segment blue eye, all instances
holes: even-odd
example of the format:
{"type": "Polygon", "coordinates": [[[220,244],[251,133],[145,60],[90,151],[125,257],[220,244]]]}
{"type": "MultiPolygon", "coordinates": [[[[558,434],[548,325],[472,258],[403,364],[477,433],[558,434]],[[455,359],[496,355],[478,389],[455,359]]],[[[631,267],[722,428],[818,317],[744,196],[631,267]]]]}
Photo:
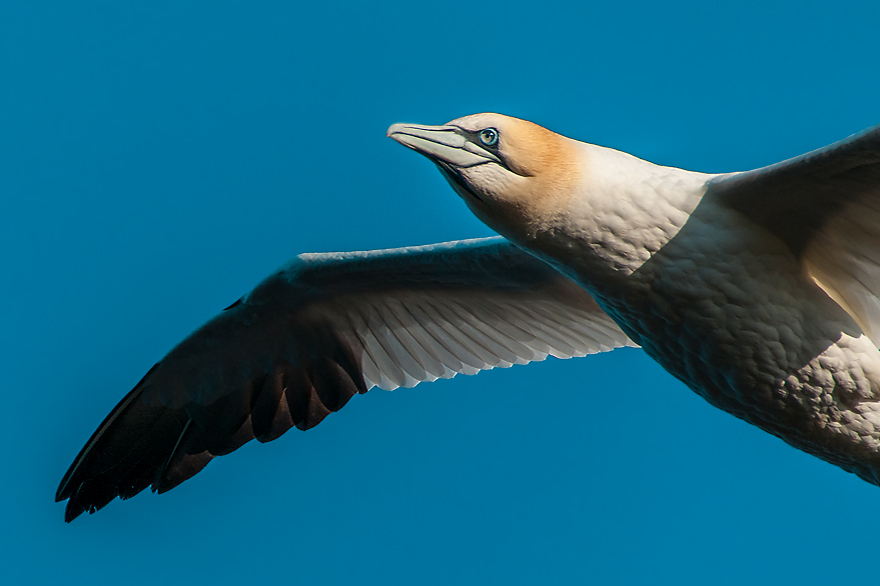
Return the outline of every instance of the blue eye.
{"type": "Polygon", "coordinates": [[[496,129],[492,128],[487,128],[480,131],[479,138],[482,143],[487,146],[491,146],[495,145],[498,141],[498,133],[496,129]]]}

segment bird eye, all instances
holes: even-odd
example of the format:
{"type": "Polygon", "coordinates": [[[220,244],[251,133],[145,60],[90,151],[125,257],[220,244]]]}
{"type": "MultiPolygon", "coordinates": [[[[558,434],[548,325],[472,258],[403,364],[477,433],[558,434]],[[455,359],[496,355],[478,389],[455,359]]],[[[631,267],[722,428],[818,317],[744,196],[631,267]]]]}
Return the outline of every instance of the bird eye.
{"type": "Polygon", "coordinates": [[[491,146],[495,145],[498,141],[498,133],[496,129],[492,128],[487,128],[482,130],[479,134],[479,138],[482,143],[487,146],[491,146]]]}

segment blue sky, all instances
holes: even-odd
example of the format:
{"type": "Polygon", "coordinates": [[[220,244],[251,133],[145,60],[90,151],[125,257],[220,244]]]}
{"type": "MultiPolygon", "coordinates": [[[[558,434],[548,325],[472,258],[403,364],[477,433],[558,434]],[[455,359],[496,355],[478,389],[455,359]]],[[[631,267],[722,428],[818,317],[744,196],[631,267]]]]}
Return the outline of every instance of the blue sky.
{"type": "Polygon", "coordinates": [[[520,367],[359,397],[307,434],[293,430],[272,444],[248,444],[166,495],[143,494],[66,525],[53,493],[65,469],[105,414],[176,342],[299,252],[386,248],[492,235],[472,216],[429,162],[384,137],[391,122],[441,123],[472,112],[493,111],[524,117],[578,139],[624,150],[654,162],[709,172],[744,170],[800,154],[880,122],[876,4],[865,2],[676,2],[338,3],[245,2],[53,3],[31,1],[0,4],[0,236],[5,322],[0,341],[6,421],[2,428],[4,530],[0,536],[0,582],[9,583],[153,584],[189,581],[320,584],[532,584],[541,583],[666,584],[806,583],[877,580],[871,548],[880,519],[880,490],[709,406],[636,350],[520,367]]]}

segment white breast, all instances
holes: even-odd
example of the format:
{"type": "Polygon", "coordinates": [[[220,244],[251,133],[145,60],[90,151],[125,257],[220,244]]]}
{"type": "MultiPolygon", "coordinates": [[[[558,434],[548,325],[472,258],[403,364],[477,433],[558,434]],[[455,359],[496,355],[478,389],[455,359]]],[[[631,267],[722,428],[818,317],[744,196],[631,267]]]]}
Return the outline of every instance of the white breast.
{"type": "Polygon", "coordinates": [[[798,447],[877,482],[875,471],[880,439],[880,410],[877,401],[880,388],[880,354],[849,314],[820,289],[785,243],[749,218],[704,195],[709,176],[656,166],[604,149],[589,151],[591,170],[603,165],[586,186],[586,196],[564,221],[565,239],[559,239],[559,230],[542,240],[542,247],[596,298],[597,302],[653,359],[713,404],[776,435],[798,447]]]}

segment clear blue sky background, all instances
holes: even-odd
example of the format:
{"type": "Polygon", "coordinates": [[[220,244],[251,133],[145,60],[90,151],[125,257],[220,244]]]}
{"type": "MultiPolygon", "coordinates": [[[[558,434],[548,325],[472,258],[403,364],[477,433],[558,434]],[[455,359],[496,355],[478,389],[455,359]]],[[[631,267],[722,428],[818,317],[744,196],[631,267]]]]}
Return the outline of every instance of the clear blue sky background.
{"type": "Polygon", "coordinates": [[[876,582],[880,489],[789,447],[778,440],[709,406],[636,350],[489,372],[387,393],[375,389],[306,434],[295,430],[269,445],[252,442],[166,495],[143,494],[66,525],[53,493],[65,469],[106,413],[172,345],[297,252],[395,247],[490,235],[453,193],[429,162],[384,137],[391,122],[439,123],[487,109],[527,118],[574,138],[622,149],[655,162],[704,171],[744,170],[800,154],[880,122],[879,10],[875,2],[478,2],[399,3],[129,2],[48,3],[33,0],[0,3],[0,303],[5,311],[0,338],[3,395],[0,582],[91,584],[225,583],[368,584],[699,584],[876,582]]]}

